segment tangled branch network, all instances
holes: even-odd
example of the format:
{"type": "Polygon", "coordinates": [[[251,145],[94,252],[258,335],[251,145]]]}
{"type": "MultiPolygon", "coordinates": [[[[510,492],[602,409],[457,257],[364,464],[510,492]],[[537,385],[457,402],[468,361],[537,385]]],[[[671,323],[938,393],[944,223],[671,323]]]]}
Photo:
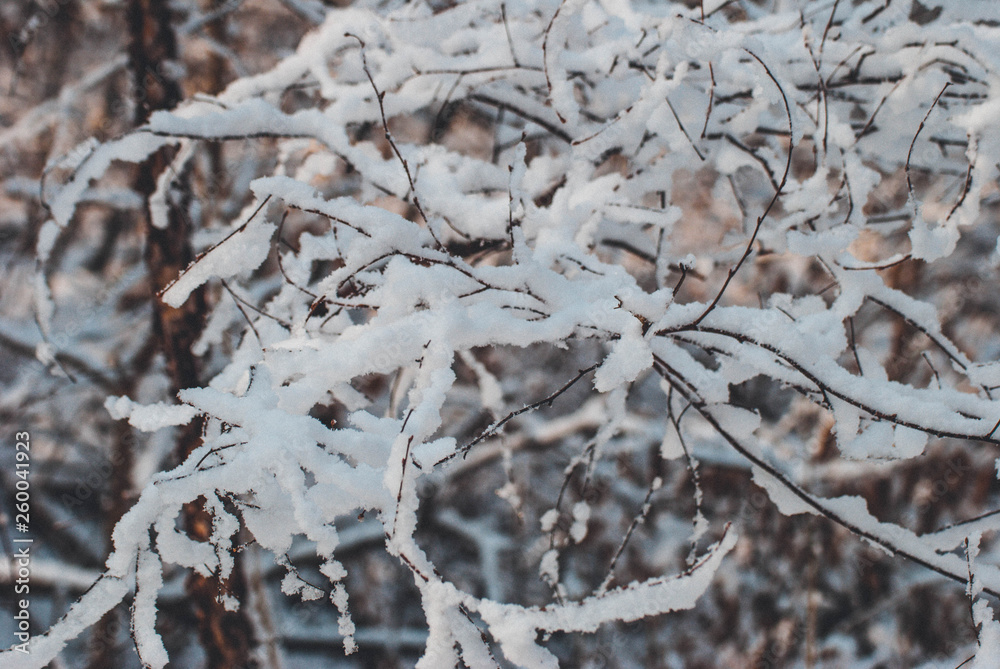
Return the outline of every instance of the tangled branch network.
{"type": "MultiPolygon", "coordinates": [[[[177,404],[148,406],[113,396],[106,405],[113,416],[148,432],[203,420],[203,443],[185,462],[152,478],[114,533],[114,550],[99,581],[34,645],[31,656],[4,653],[4,667],[40,667],[124,598],[132,596],[135,647],[146,666],[164,667],[168,655],[154,627],[165,563],[226,577],[233,566],[232,541],[240,528],[283,563],[295,541],[308,540],[318,554],[348,653],[356,647],[339,536],[359,513],[378,518],[386,551],[413,575],[429,632],[419,667],[557,667],[547,634],[595,632],[600,625],[693,608],[738,538],[738,525],[703,515],[698,485],[686,567],[669,574],[619,583],[620,559],[664,482],[654,475],[603,574],[591,583],[561,575],[563,549],[584,542],[597,499],[579,491],[603,476],[621,453],[652,451],[657,461],[684,461],[697,485],[697,449],[724,449],[745,462],[782,514],[816,514],[891,552],[970,588],[983,656],[1000,633],[984,595],[1000,596],[1000,568],[974,556],[981,532],[997,528],[994,514],[927,535],[877,519],[860,497],[821,498],[801,478],[803,453],[775,441],[759,410],[733,400],[732,388],[762,376],[831,420],[841,459],[880,462],[921,457],[930,438],[955,438],[985,449],[1000,445],[1000,363],[974,361],[945,333],[935,305],[889,282],[894,266],[948,262],[994,188],[1000,158],[997,27],[958,2],[926,26],[911,20],[909,2],[805,2],[759,15],[668,3],[474,0],[435,10],[425,3],[333,9],[297,49],[266,73],[236,80],[219,96],[193,98],[122,138],[82,148],[68,164],[72,177],[46,185],[50,218],[38,238],[42,267],[90,187],[116,161],[139,162],[166,147],[173,159],[150,203],[153,222],[166,225],[176,175],[192,173],[206,145],[240,146],[250,171],[240,209],[199,233],[200,255],[159,298],[178,307],[199,287],[222,285],[239,301],[217,301],[198,345],[205,351],[236,331],[238,345],[207,387],[182,390],[177,404]],[[528,512],[513,487],[505,490],[510,515],[534,519],[549,541],[532,559],[551,596],[547,603],[515,603],[492,587],[477,592],[449,578],[418,539],[422,514],[437,487],[465,476],[478,463],[553,443],[570,432],[584,435],[549,508],[528,512]],[[857,341],[853,321],[864,307],[895,315],[926,336],[935,383],[891,378],[880,348],[857,341]],[[182,506],[204,495],[214,523],[211,542],[196,542],[176,526],[182,506]],[[545,355],[549,384],[528,385],[504,370],[532,355],[545,355]],[[575,412],[550,421],[539,418],[570,395],[580,401],[575,412]],[[884,197],[890,180],[905,181],[902,198],[884,197]]],[[[55,308],[43,275],[37,303],[44,332],[55,308]]],[[[285,594],[307,597],[315,593],[289,566],[285,594]]],[[[489,579],[511,578],[494,562],[489,579]]]]}

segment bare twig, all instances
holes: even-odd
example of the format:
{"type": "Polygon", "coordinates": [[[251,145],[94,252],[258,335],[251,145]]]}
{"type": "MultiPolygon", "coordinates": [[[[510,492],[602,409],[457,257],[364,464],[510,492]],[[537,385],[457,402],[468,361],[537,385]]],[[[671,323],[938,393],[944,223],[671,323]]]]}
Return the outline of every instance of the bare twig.
{"type": "MultiPolygon", "coordinates": [[[[757,220],[749,241],[743,254],[737,263],[729,271],[724,283],[712,301],[692,324],[696,326],[714,309],[721,299],[733,278],[751,253],[759,231],[765,219],[782,193],[790,171],[793,146],[790,141],[785,168],[780,182],[777,186],[774,194],[757,220]]],[[[781,85],[764,62],[752,52],[748,50],[746,51],[764,68],[768,76],[779,90],[784,103],[789,129],[790,138],[794,138],[791,112],[787,97],[781,85]]]]}
{"type": "Polygon", "coordinates": [[[546,405],[551,406],[552,402],[565,392],[587,374],[597,368],[601,363],[596,363],[579,371],[577,375],[553,393],[542,399],[510,413],[500,420],[495,422],[488,427],[476,438],[453,453],[436,462],[434,466],[442,464],[460,455],[464,458],[471,448],[482,441],[497,434],[507,422],[522,414],[532,412],[546,405]]]}

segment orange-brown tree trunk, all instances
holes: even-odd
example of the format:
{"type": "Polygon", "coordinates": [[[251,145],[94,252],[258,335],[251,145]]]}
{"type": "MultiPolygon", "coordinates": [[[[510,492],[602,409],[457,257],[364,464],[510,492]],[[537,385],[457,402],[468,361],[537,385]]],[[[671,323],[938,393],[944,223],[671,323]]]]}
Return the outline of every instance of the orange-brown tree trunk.
{"type": "MultiPolygon", "coordinates": [[[[167,364],[173,391],[200,385],[198,360],[190,350],[202,328],[206,312],[205,290],[197,289],[179,309],[168,306],[156,297],[195,257],[190,241],[191,223],[182,202],[170,208],[168,225],[163,228],[154,227],[147,210],[145,227],[147,234],[145,259],[154,296],[154,330],[167,364]]],[[[176,38],[171,24],[166,0],[130,0],[128,7],[130,38],[130,63],[136,106],[135,124],[142,124],[154,110],[172,108],[181,100],[181,88],[164,66],[176,57],[176,38]]],[[[241,600],[246,589],[242,563],[237,557],[233,573],[227,581],[193,574],[186,580],[186,591],[193,607],[201,641],[210,669],[245,669],[253,666],[252,651],[255,643],[252,625],[244,611],[227,611],[221,600],[223,593],[241,600]]],[[[185,530],[196,540],[207,541],[211,534],[212,518],[205,508],[204,499],[186,505],[183,513],[185,530]]],[[[166,168],[170,157],[168,151],[161,151],[140,166],[135,185],[137,191],[148,199],[155,189],[157,176],[166,168]]],[[[196,421],[180,432],[176,449],[177,459],[185,459],[201,442],[201,424],[196,421]]],[[[189,190],[187,176],[182,174],[174,183],[182,199],[189,190]]]]}

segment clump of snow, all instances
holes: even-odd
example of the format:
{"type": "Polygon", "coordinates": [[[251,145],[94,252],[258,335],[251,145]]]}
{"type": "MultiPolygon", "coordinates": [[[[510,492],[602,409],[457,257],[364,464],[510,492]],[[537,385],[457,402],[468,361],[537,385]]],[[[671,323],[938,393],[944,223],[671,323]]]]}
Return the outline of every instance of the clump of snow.
{"type": "Polygon", "coordinates": [[[788,516],[806,513],[817,514],[818,510],[807,503],[777,479],[760,467],[752,466],[753,481],[767,492],[768,496],[782,514],[788,516]]]}
{"type": "Polygon", "coordinates": [[[140,405],[126,397],[107,397],[104,406],[114,419],[118,420],[127,419],[132,426],[142,431],[149,432],[154,432],[165,427],[188,424],[197,414],[196,408],[186,404],[174,405],[160,402],[152,405],[140,405]]]}
{"type": "Polygon", "coordinates": [[[175,308],[184,303],[192,291],[213,277],[228,278],[239,273],[253,271],[266,259],[270,252],[270,240],[277,228],[274,224],[258,219],[250,221],[236,230],[232,234],[192,263],[163,293],[163,301],[175,308]]]}
{"type": "Polygon", "coordinates": [[[644,339],[637,337],[624,337],[613,345],[610,353],[595,374],[594,386],[599,392],[607,392],[611,389],[634,381],[638,375],[650,367],[653,362],[653,355],[648,344],[644,339]]]}
{"type": "Polygon", "coordinates": [[[947,257],[955,250],[960,234],[956,226],[952,223],[946,223],[932,224],[924,219],[923,216],[918,216],[913,222],[909,235],[911,243],[911,254],[914,258],[924,260],[929,262],[947,257]]]}
{"type": "Polygon", "coordinates": [[[588,523],[591,513],[591,507],[585,502],[582,501],[575,504],[572,510],[573,522],[569,530],[570,536],[574,543],[580,543],[587,536],[588,523]]]}

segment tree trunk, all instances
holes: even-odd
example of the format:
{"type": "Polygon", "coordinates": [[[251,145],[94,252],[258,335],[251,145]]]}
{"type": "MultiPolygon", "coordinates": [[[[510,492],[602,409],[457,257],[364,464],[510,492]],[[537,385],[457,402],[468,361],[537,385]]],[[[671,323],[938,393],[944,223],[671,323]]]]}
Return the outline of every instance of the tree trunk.
{"type": "MultiPolygon", "coordinates": [[[[194,258],[190,240],[190,221],[182,204],[170,207],[168,225],[163,229],[153,226],[148,207],[146,213],[147,243],[145,257],[154,298],[154,329],[167,363],[173,391],[200,385],[198,361],[190,350],[202,328],[206,312],[205,289],[195,290],[180,308],[171,308],[156,297],[194,258]]],[[[140,126],[154,110],[172,108],[181,100],[181,88],[164,66],[176,57],[176,41],[165,0],[129,0],[128,12],[130,36],[130,62],[136,105],[135,122],[140,126]]],[[[250,654],[255,643],[252,626],[244,611],[227,611],[220,598],[224,592],[237,599],[244,595],[246,587],[241,560],[236,556],[234,571],[228,580],[191,574],[186,582],[186,590],[193,606],[201,641],[210,669],[244,669],[255,666],[250,654]]],[[[155,191],[157,177],[168,167],[170,151],[160,151],[140,166],[134,186],[147,199],[155,191]]],[[[185,505],[183,515],[186,532],[195,540],[207,541],[211,534],[212,520],[202,500],[185,505]]],[[[180,432],[176,449],[177,458],[182,461],[201,443],[201,422],[195,421],[180,432]]],[[[188,176],[180,175],[174,183],[183,197],[189,197],[188,176]]]]}

